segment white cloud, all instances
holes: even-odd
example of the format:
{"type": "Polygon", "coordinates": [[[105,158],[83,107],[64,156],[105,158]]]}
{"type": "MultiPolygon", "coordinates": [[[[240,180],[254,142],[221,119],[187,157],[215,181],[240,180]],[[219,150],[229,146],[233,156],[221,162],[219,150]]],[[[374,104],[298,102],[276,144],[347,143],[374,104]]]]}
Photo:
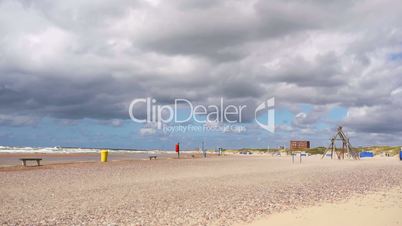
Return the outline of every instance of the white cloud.
{"type": "Polygon", "coordinates": [[[127,105],[133,98],[151,96],[167,101],[175,97],[190,98],[199,102],[210,102],[221,96],[234,102],[247,100],[251,105],[274,95],[282,106],[293,106],[301,103],[315,105],[316,112],[296,118],[295,124],[309,133],[311,129],[306,124],[320,122],[327,106],[341,106],[349,109],[347,124],[356,131],[374,131],[378,133],[390,133],[401,130],[399,116],[401,110],[400,91],[402,84],[401,59],[391,59],[390,55],[402,52],[400,41],[402,34],[401,2],[393,0],[380,1],[371,0],[323,2],[319,1],[213,1],[129,1],[119,0],[112,3],[108,1],[18,1],[2,0],[0,7],[0,114],[7,115],[18,113],[38,117],[52,117],[67,120],[71,119],[94,118],[102,120],[127,119],[127,105]]]}

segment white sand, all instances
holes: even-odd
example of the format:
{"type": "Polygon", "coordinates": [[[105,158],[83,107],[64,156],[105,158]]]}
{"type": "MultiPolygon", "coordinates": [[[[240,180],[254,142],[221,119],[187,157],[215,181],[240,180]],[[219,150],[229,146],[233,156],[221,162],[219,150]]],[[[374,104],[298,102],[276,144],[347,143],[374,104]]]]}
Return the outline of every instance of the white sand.
{"type": "Polygon", "coordinates": [[[341,200],[357,194],[399,186],[402,181],[402,163],[394,158],[389,158],[355,161],[322,160],[318,158],[306,158],[302,164],[291,164],[290,158],[258,157],[229,157],[200,159],[142,160],[102,163],[84,163],[24,168],[13,168],[9,170],[0,170],[0,224],[11,225],[51,225],[58,224],[69,225],[86,224],[95,225],[104,224],[137,225],[229,225],[240,222],[251,222],[258,217],[294,208],[341,200]]]}
{"type": "Polygon", "coordinates": [[[402,225],[402,188],[394,188],[394,189],[378,192],[366,195],[357,195],[345,201],[336,203],[324,203],[316,206],[280,213],[273,214],[249,224],[239,224],[245,226],[264,226],[268,225],[283,226],[291,226],[295,225],[302,226],[318,225],[335,226],[378,226],[382,225],[387,226],[395,226],[402,225]]]}

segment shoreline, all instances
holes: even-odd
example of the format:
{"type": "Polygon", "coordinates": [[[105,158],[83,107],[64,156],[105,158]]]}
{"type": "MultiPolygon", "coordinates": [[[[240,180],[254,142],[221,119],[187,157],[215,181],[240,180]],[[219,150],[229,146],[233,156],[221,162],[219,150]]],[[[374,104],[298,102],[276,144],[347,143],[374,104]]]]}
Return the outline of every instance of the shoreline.
{"type": "MultiPolygon", "coordinates": [[[[64,166],[72,166],[79,165],[84,168],[86,164],[102,164],[100,161],[100,153],[0,153],[0,172],[7,171],[30,170],[60,168],[64,166]],[[41,165],[40,167],[35,166],[36,163],[31,163],[32,165],[25,167],[21,166],[20,158],[42,158],[41,165]]],[[[109,152],[107,164],[117,164],[120,162],[124,162],[149,160],[149,155],[157,155],[157,160],[177,159],[177,153],[159,153],[159,154],[116,152],[109,152]]],[[[180,159],[195,159],[202,158],[202,154],[189,152],[191,153],[180,153],[180,159]]],[[[218,156],[215,154],[208,154],[208,158],[214,158],[218,156]]]]}

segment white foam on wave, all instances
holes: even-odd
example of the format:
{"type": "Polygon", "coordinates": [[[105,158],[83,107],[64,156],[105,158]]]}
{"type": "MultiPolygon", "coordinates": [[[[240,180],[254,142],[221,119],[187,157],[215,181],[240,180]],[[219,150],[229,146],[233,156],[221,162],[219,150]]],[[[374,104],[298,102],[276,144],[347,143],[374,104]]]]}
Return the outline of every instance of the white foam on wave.
{"type": "MultiPolygon", "coordinates": [[[[52,147],[18,147],[0,146],[0,153],[97,153],[102,149],[94,148],[74,148],[52,147]]],[[[113,150],[109,150],[109,152],[118,152],[123,153],[121,152],[132,153],[157,154],[164,153],[169,153],[172,151],[152,150],[134,150],[120,149],[122,150],[116,149],[111,149],[113,150]]]]}
{"type": "Polygon", "coordinates": [[[99,150],[95,149],[89,149],[71,148],[51,147],[37,147],[39,148],[33,147],[7,147],[4,146],[0,147],[0,153],[87,153],[96,152],[99,150]]]}

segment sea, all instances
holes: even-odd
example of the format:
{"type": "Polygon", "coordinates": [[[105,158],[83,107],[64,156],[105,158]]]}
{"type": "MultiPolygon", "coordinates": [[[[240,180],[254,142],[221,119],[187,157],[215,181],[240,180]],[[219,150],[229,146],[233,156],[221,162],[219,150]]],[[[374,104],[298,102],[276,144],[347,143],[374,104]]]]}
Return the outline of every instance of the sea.
{"type": "Polygon", "coordinates": [[[109,152],[130,153],[146,153],[151,154],[164,153],[168,153],[172,151],[158,150],[145,150],[131,149],[97,148],[91,148],[69,147],[22,147],[4,146],[0,146],[0,153],[97,153],[101,150],[108,150],[109,152]]]}

